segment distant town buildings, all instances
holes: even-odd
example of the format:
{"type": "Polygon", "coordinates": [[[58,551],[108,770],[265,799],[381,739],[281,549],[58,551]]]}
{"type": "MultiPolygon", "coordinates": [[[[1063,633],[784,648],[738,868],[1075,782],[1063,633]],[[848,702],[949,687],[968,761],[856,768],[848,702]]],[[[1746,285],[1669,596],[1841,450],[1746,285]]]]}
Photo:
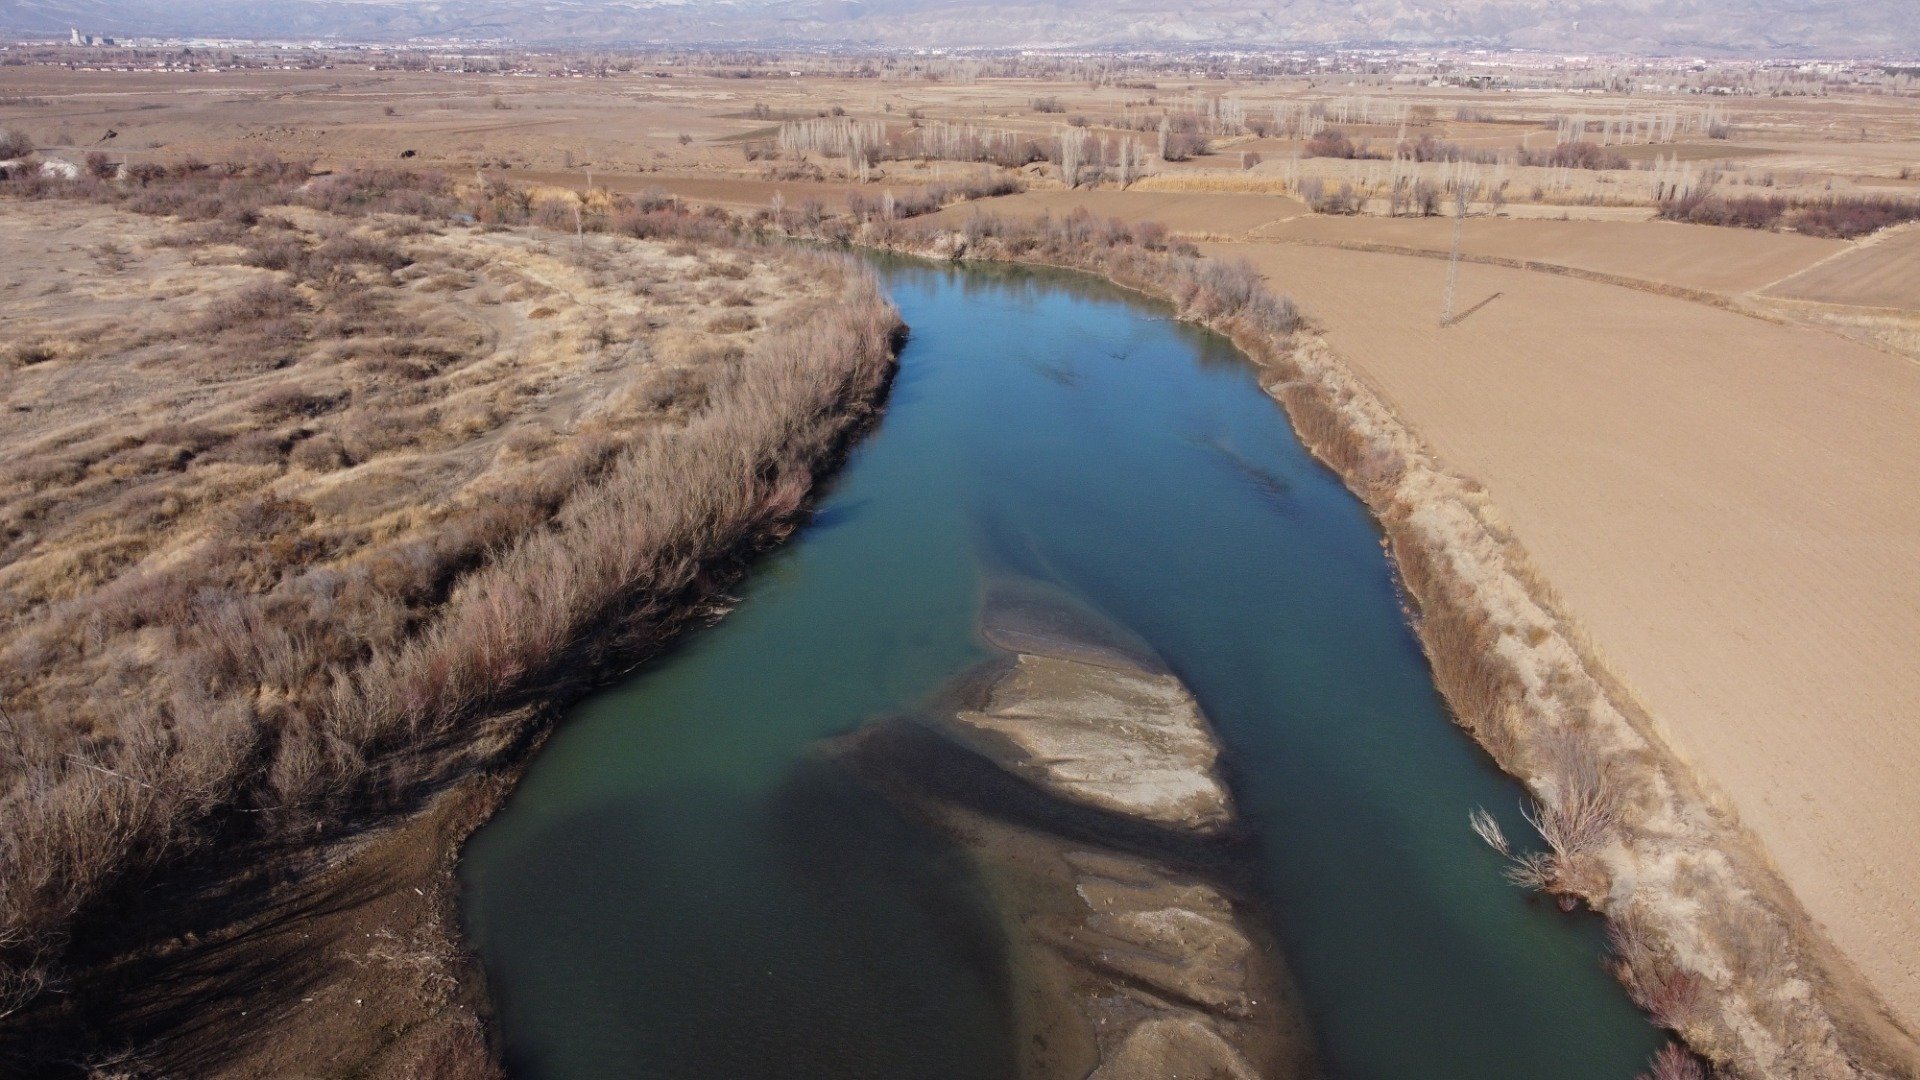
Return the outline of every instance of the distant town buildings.
{"type": "Polygon", "coordinates": [[[69,44],[73,47],[90,47],[94,46],[107,47],[116,46],[115,38],[105,36],[98,38],[90,34],[84,35],[76,28],[70,28],[70,37],[69,44]]]}

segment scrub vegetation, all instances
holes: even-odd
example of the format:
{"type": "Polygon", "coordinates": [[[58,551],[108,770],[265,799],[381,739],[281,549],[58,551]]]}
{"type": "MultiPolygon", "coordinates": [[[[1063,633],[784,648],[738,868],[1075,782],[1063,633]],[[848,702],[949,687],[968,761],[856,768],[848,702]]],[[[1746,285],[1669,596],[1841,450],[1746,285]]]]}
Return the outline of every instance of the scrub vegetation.
{"type": "Polygon", "coordinates": [[[1920,201],[1892,197],[1838,196],[1810,199],[1755,195],[1723,196],[1706,189],[1661,204],[1658,216],[1671,221],[1780,231],[1788,230],[1806,235],[1849,240],[1864,237],[1890,227],[1920,219],[1920,201]]]}
{"type": "MultiPolygon", "coordinates": [[[[955,231],[877,216],[826,225],[823,232],[830,239],[927,252],[951,259],[985,259],[1037,263],[1098,273],[1135,290],[1172,299],[1185,318],[1206,322],[1226,321],[1284,342],[1302,325],[1292,302],[1271,292],[1257,271],[1246,263],[1202,258],[1190,242],[1172,237],[1164,227],[1152,222],[1133,224],[1114,218],[1101,219],[1081,208],[1060,217],[1012,218],[976,211],[955,231]]],[[[793,223],[777,219],[773,223],[784,228],[793,223]]]]}
{"type": "Polygon", "coordinates": [[[836,257],[737,242],[719,220],[644,199],[563,197],[384,171],[315,178],[302,166],[271,163],[240,168],[186,167],[116,180],[16,178],[0,204],[9,231],[54,264],[13,268],[18,279],[57,270],[63,281],[13,305],[0,390],[10,413],[0,489],[0,740],[0,1058],[27,1069],[98,1064],[76,978],[140,943],[119,932],[119,915],[187,868],[238,877],[287,865],[415,808],[454,780],[504,760],[536,734],[549,704],[627,662],[703,611],[747,558],[786,532],[806,508],[816,479],[871,413],[889,375],[897,317],[866,275],[836,257]],[[564,235],[504,225],[531,220],[567,224],[564,235]],[[119,318],[132,303],[158,316],[119,318]]]}

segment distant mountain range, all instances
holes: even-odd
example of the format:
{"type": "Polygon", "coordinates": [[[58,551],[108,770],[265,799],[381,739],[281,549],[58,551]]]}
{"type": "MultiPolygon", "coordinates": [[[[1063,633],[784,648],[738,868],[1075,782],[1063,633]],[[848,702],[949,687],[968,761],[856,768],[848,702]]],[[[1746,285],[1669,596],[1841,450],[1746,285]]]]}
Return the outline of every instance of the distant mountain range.
{"type": "Polygon", "coordinates": [[[737,0],[0,0],[0,33],[65,36],[70,26],[92,34],[336,39],[340,40],[505,39],[537,44],[840,44],[914,48],[1218,45],[1260,47],[1329,43],[1461,44],[1638,54],[1749,53],[1780,55],[1920,55],[1920,0],[1260,0],[737,0]]]}

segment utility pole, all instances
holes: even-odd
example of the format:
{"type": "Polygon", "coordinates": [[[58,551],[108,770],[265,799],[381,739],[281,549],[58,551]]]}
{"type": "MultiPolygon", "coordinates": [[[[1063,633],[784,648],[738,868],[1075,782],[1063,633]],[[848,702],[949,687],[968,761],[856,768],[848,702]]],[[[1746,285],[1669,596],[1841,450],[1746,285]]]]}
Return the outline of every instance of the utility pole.
{"type": "Polygon", "coordinates": [[[1443,304],[1442,327],[1452,326],[1454,320],[1455,296],[1464,220],[1468,203],[1467,187],[1462,183],[1456,185],[1455,198],[1456,213],[1443,304]]]}

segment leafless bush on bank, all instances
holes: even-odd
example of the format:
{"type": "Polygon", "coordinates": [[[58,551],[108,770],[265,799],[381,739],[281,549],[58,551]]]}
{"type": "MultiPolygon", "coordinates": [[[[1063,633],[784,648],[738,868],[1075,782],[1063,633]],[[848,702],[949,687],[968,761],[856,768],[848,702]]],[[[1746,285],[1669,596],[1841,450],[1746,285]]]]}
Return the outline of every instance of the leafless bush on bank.
{"type": "Polygon", "coordinates": [[[1636,1080],[1707,1080],[1706,1071],[1695,1056],[1679,1045],[1669,1043],[1658,1052],[1652,1062],[1648,1071],[1639,1074],[1636,1080]]]}

